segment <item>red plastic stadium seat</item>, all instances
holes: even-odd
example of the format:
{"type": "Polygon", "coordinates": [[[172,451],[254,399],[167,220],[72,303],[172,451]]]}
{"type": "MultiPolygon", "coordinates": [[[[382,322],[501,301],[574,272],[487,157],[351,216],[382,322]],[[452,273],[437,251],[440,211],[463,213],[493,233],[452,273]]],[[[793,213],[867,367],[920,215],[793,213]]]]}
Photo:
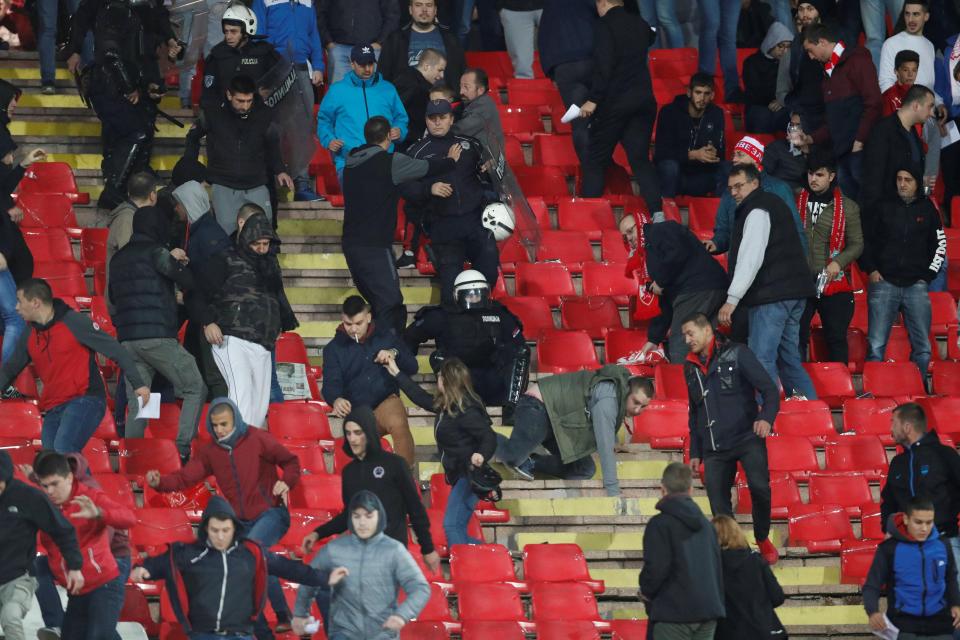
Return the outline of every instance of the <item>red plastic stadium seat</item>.
{"type": "Polygon", "coordinates": [[[775,435],[767,438],[766,442],[768,454],[768,465],[771,473],[778,471],[790,473],[795,479],[805,479],[813,472],[820,471],[813,445],[807,437],[775,435]]]}
{"type": "MultiPolygon", "coordinates": [[[[426,510],[430,523],[431,536],[438,553],[442,557],[448,557],[449,550],[443,525],[444,512],[434,508],[431,508],[426,510]]],[[[476,514],[472,514],[468,523],[467,530],[468,536],[483,540],[484,537],[482,528],[476,514]]]]}
{"type": "Polygon", "coordinates": [[[528,195],[526,199],[529,206],[536,219],[540,229],[552,229],[551,222],[547,204],[542,198],[528,195]]]}
{"type": "Polygon", "coordinates": [[[120,472],[130,476],[144,476],[148,470],[157,470],[162,474],[172,473],[180,470],[181,466],[180,456],[174,441],[155,438],[126,438],[121,444],[119,452],[120,472]]]}
{"type": "Polygon", "coordinates": [[[715,224],[717,211],[720,203],[720,198],[708,197],[691,197],[688,201],[688,225],[691,231],[701,239],[707,239],[712,238],[715,224]]]}
{"type": "Polygon", "coordinates": [[[504,134],[515,136],[522,141],[528,142],[532,140],[535,133],[544,133],[544,125],[539,107],[533,106],[499,106],[498,110],[501,124],[504,134]]]}
{"type": "Polygon", "coordinates": [[[304,537],[333,518],[336,513],[320,509],[306,509],[299,508],[290,510],[290,527],[277,544],[278,547],[299,551],[304,537]]]}
{"type": "Polygon", "coordinates": [[[647,341],[647,332],[642,329],[614,329],[607,332],[605,339],[605,362],[608,364],[615,364],[621,358],[628,357],[632,354],[641,350],[647,341]]]}
{"type": "Polygon", "coordinates": [[[126,622],[136,622],[143,626],[146,633],[150,636],[157,636],[159,633],[159,623],[153,620],[150,609],[150,606],[144,593],[137,585],[128,583],[124,585],[125,588],[123,606],[119,617],[119,621],[126,622]]]}
{"type": "Polygon", "coordinates": [[[0,403],[0,437],[9,438],[19,438],[40,439],[42,423],[40,413],[36,404],[22,400],[5,400],[0,403]]]}
{"type": "Polygon", "coordinates": [[[202,519],[202,515],[207,506],[212,495],[211,489],[207,485],[205,481],[195,486],[172,492],[159,492],[147,486],[144,487],[144,506],[158,508],[172,508],[181,509],[185,511],[189,520],[194,523],[198,523],[202,519]]]}
{"type": "Polygon", "coordinates": [[[563,373],[582,370],[599,368],[600,364],[593,346],[593,341],[585,331],[556,331],[543,334],[538,341],[537,351],[538,359],[538,372],[543,373],[563,373]]]}
{"type": "Polygon", "coordinates": [[[602,231],[601,236],[601,255],[603,260],[608,263],[627,263],[629,256],[628,251],[624,244],[622,236],[618,230],[607,229],[602,231]]]}
{"type": "Polygon", "coordinates": [[[580,231],[585,232],[591,241],[599,241],[601,237],[601,230],[616,229],[616,221],[609,201],[601,198],[571,198],[558,201],[558,225],[561,230],[580,231]]]}
{"type": "Polygon", "coordinates": [[[647,637],[647,629],[648,625],[647,620],[638,620],[632,619],[630,620],[615,620],[611,621],[612,631],[612,640],[642,640],[647,637]]]}
{"type": "Polygon", "coordinates": [[[865,581],[874,557],[879,543],[875,540],[844,541],[840,552],[841,566],[841,584],[854,584],[862,587],[865,581]]]}
{"type": "Polygon", "coordinates": [[[933,392],[939,395],[952,396],[960,396],[960,362],[948,361],[935,361],[932,366],[933,392]]]}
{"type": "Polygon", "coordinates": [[[35,265],[33,277],[46,280],[50,286],[55,297],[75,297],[87,299],[90,295],[84,276],[83,267],[77,262],[71,261],[69,262],[42,262],[35,265]]]}
{"type": "Polygon", "coordinates": [[[516,295],[521,296],[541,297],[551,306],[559,306],[560,297],[577,295],[569,269],[566,265],[555,263],[532,263],[530,264],[518,264],[516,272],[516,295]]]}
{"type": "Polygon", "coordinates": [[[585,233],[578,231],[542,231],[540,241],[537,250],[537,258],[538,262],[551,261],[558,261],[566,265],[574,272],[579,272],[583,263],[594,262],[593,250],[585,233]]]}
{"type": "Polygon", "coordinates": [[[852,432],[859,435],[873,435],[879,437],[885,446],[893,446],[893,440],[891,432],[892,411],[897,405],[891,398],[864,398],[862,399],[848,399],[843,406],[843,427],[845,432],[852,432]]]}
{"type": "Polygon", "coordinates": [[[925,396],[926,392],[918,368],[912,362],[865,362],[863,372],[863,388],[877,397],[896,397],[925,396]]]}
{"type": "Polygon", "coordinates": [[[269,431],[275,438],[293,438],[318,441],[321,447],[329,451],[333,448],[334,437],[330,429],[329,420],[322,404],[314,401],[288,401],[281,403],[272,403],[269,408],[269,431]]]}
{"type": "Polygon", "coordinates": [[[537,621],[537,640],[600,640],[601,636],[596,626],[591,621],[578,620],[572,621],[558,620],[537,621]]]}
{"type": "Polygon", "coordinates": [[[508,549],[502,545],[496,544],[473,545],[465,544],[456,544],[449,548],[449,559],[451,580],[454,584],[455,589],[460,589],[464,584],[479,583],[509,583],[522,591],[526,591],[526,584],[516,579],[513,560],[508,549]]]}
{"type": "Polygon", "coordinates": [[[533,162],[535,166],[558,167],[567,175],[576,175],[580,162],[573,144],[571,135],[538,135],[533,138],[533,162]]]}
{"type": "Polygon", "coordinates": [[[937,337],[942,337],[947,336],[950,327],[957,326],[958,322],[957,304],[952,295],[948,292],[929,292],[932,313],[931,326],[931,334],[937,337]]]}
{"type": "Polygon", "coordinates": [[[132,487],[128,479],[123,475],[112,473],[96,473],[91,476],[99,484],[101,489],[110,498],[122,505],[132,509],[136,509],[136,502],[132,487]]]}
{"type": "Polygon", "coordinates": [[[869,435],[843,435],[832,441],[826,443],[825,454],[826,470],[833,472],[853,471],[862,473],[870,480],[878,480],[881,474],[886,473],[888,466],[888,462],[885,449],[878,437],[869,435]]]}
{"type": "Polygon", "coordinates": [[[806,547],[810,553],[837,553],[841,550],[843,541],[855,539],[849,517],[842,506],[834,505],[809,504],[794,506],[788,519],[789,545],[806,547]]]}
{"type": "Polygon", "coordinates": [[[960,434],[960,397],[929,397],[918,400],[927,413],[928,426],[937,429],[938,433],[960,434]]]}
{"type": "Polygon", "coordinates": [[[464,623],[475,621],[525,621],[524,609],[519,590],[510,585],[502,583],[479,583],[477,584],[465,584],[458,592],[458,605],[460,616],[460,620],[464,623]]]}
{"type": "Polygon", "coordinates": [[[401,629],[400,636],[400,640],[447,640],[451,637],[444,624],[438,622],[420,621],[414,621],[407,624],[401,629]]]}
{"type": "Polygon", "coordinates": [[[861,538],[865,540],[880,540],[884,539],[885,524],[882,520],[880,505],[875,504],[871,505],[864,505],[861,514],[861,538]]]}
{"type": "Polygon", "coordinates": [[[109,229],[105,228],[83,228],[81,232],[80,241],[80,260],[84,267],[90,269],[100,266],[106,265],[107,255],[106,246],[109,233],[109,229]]]}
{"type": "MultiPolygon", "coordinates": [[[[886,347],[884,360],[900,363],[905,363],[910,362],[911,346],[906,328],[905,326],[899,325],[892,327],[886,347]]],[[[929,339],[931,350],[931,366],[940,359],[939,350],[935,337],[931,332],[929,339]]]]}
{"type": "Polygon", "coordinates": [[[582,287],[584,296],[612,296],[619,306],[628,306],[629,298],[638,294],[639,287],[636,278],[625,276],[625,265],[621,263],[608,263],[584,262],[582,273],[582,287]]]}
{"type": "Polygon", "coordinates": [[[194,542],[196,538],[192,527],[184,510],[180,509],[146,508],[136,509],[137,524],[130,530],[131,536],[131,541],[138,550],[146,551],[150,556],[160,551],[167,545],[174,542],[194,542]]]}
{"type": "Polygon", "coordinates": [[[824,401],[831,408],[840,408],[845,400],[856,396],[850,371],[846,363],[822,362],[808,362],[803,365],[813,383],[818,398],[824,401]]]}
{"type": "Polygon", "coordinates": [[[553,582],[579,582],[587,585],[595,593],[603,593],[605,583],[601,580],[594,580],[590,575],[588,566],[582,550],[579,545],[570,543],[560,543],[558,544],[528,544],[523,547],[523,567],[524,579],[530,584],[553,582]]]}
{"type": "Polygon", "coordinates": [[[591,589],[587,585],[575,582],[565,583],[555,583],[548,582],[535,584],[531,587],[533,619],[538,622],[551,620],[566,621],[587,621],[593,623],[598,629],[609,632],[609,622],[601,621],[595,597],[591,589]]]}
{"type": "Polygon", "coordinates": [[[305,367],[312,398],[316,400],[321,399],[317,382],[322,376],[322,367],[310,365],[305,345],[301,336],[292,332],[282,332],[276,343],[276,354],[277,362],[302,363],[305,367]]]}
{"type": "Polygon", "coordinates": [[[32,466],[39,447],[39,443],[34,444],[35,440],[19,437],[0,437],[0,450],[6,451],[13,460],[14,465],[28,464],[32,466]]]}
{"type": "Polygon", "coordinates": [[[33,164],[28,168],[20,182],[17,191],[18,199],[28,196],[41,195],[47,197],[55,195],[66,196],[70,201],[85,204],[89,202],[89,194],[80,192],[77,185],[72,168],[65,162],[44,162],[33,164]]]}
{"type": "Polygon", "coordinates": [[[556,329],[551,309],[545,300],[539,297],[510,297],[502,299],[503,304],[520,320],[523,326],[524,336],[529,339],[534,339],[545,331],[552,331],[556,329]]]}
{"type": "MultiPolygon", "coordinates": [[[[848,355],[849,360],[848,366],[852,373],[862,372],[867,353],[866,331],[851,326],[847,331],[848,355]]],[[[827,348],[823,336],[822,328],[813,327],[811,331],[810,348],[810,359],[816,362],[824,362],[828,360],[827,348]]]]}
{"type": "Polygon", "coordinates": [[[71,243],[64,229],[60,228],[30,229],[26,227],[22,234],[35,263],[56,262],[70,262],[75,260],[71,243]]]}
{"type": "MultiPolygon", "coordinates": [[[[474,512],[481,524],[492,523],[504,524],[510,521],[510,510],[496,508],[495,503],[481,499],[476,505],[474,512]]],[[[445,475],[440,473],[431,475],[430,482],[430,504],[431,508],[444,511],[452,488],[446,481],[445,475]]]]}
{"type": "Polygon", "coordinates": [[[561,303],[561,325],[564,330],[584,330],[594,339],[602,339],[610,329],[623,329],[619,311],[617,305],[612,298],[604,296],[593,296],[589,297],[565,298],[561,303]]]}
{"type": "Polygon", "coordinates": [[[786,436],[799,436],[807,438],[816,445],[821,445],[828,439],[837,435],[829,407],[821,400],[789,400],[782,403],[780,412],[777,416],[774,425],[775,433],[786,436]]]}
{"type": "MultiPolygon", "coordinates": [[[[771,501],[771,517],[780,520],[785,520],[788,516],[789,510],[795,505],[803,503],[801,497],[796,479],[788,473],[784,472],[770,473],[771,501]]],[[[746,479],[737,478],[737,513],[748,514],[752,512],[752,500],[746,479]]]]}
{"type": "MultiPolygon", "coordinates": [[[[94,474],[103,473],[113,473],[113,469],[110,462],[109,451],[107,443],[97,437],[92,437],[88,441],[81,452],[88,464],[90,472],[94,474]]],[[[179,469],[179,457],[177,457],[177,463],[179,469]]]]}
{"type": "Polygon", "coordinates": [[[663,48],[650,51],[649,56],[649,62],[652,78],[670,78],[689,77],[698,71],[698,50],[694,48],[663,48]]]}
{"type": "Polygon", "coordinates": [[[431,597],[427,604],[417,617],[416,620],[421,621],[442,622],[448,629],[459,628],[459,624],[455,623],[451,614],[450,609],[445,590],[438,583],[431,583],[431,597]]]}
{"type": "Polygon", "coordinates": [[[524,196],[540,196],[548,203],[554,203],[561,198],[565,198],[571,195],[563,171],[557,167],[543,166],[535,166],[531,167],[523,167],[513,171],[524,196]]]}
{"type": "Polygon", "coordinates": [[[689,428],[688,424],[689,410],[687,403],[677,400],[668,400],[654,399],[644,411],[634,418],[633,442],[645,442],[655,449],[682,449],[689,435],[689,428]]]}
{"type": "Polygon", "coordinates": [[[113,323],[107,307],[106,301],[104,296],[94,296],[91,298],[90,309],[91,320],[102,330],[112,336],[116,338],[116,329],[113,323]]]}
{"type": "Polygon", "coordinates": [[[656,366],[655,371],[654,381],[656,393],[658,399],[674,399],[688,402],[689,398],[682,364],[675,364],[661,363],[656,366]]]}
{"type": "Polygon", "coordinates": [[[67,196],[50,194],[21,194],[16,201],[24,216],[20,224],[23,229],[34,228],[55,228],[64,229],[71,237],[79,237],[81,233],[73,207],[73,203],[67,196]]]}
{"type": "Polygon", "coordinates": [[[527,166],[525,161],[525,157],[521,141],[516,137],[512,135],[504,135],[505,147],[504,151],[507,164],[513,167],[527,166]]]}
{"type": "Polygon", "coordinates": [[[315,474],[313,475],[301,475],[299,480],[290,492],[290,506],[339,512],[344,508],[342,497],[342,479],[340,475],[326,474],[315,474]]]}
{"type": "Polygon", "coordinates": [[[860,518],[862,505],[873,502],[871,491],[866,479],[861,473],[830,473],[828,474],[811,474],[809,485],[809,504],[836,504],[844,507],[851,518],[860,518]]]}
{"type": "Polygon", "coordinates": [[[526,636],[522,622],[512,621],[491,621],[475,620],[463,624],[461,636],[461,640],[525,640],[526,636]]]}
{"type": "Polygon", "coordinates": [[[515,273],[516,263],[530,263],[530,255],[526,247],[520,241],[515,234],[500,244],[499,249],[501,270],[505,273],[515,273]]]}

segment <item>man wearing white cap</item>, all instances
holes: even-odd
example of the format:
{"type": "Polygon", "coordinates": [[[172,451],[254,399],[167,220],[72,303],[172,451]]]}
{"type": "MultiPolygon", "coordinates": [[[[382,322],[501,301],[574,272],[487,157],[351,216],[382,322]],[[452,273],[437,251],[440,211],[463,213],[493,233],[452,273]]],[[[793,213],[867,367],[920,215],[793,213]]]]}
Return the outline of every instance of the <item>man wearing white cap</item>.
{"type": "MultiPolygon", "coordinates": [[[[753,164],[761,173],[760,190],[779,196],[789,207],[794,219],[798,233],[806,251],[806,240],[802,231],[803,226],[796,208],[795,198],[789,185],[780,179],[763,172],[764,145],[753,136],[745,136],[735,145],[732,159],[734,164],[753,164]]],[[[714,235],[712,239],[704,243],[708,250],[714,253],[723,253],[729,250],[737,205],[729,192],[724,191],[721,196],[715,222],[714,235]]]]}

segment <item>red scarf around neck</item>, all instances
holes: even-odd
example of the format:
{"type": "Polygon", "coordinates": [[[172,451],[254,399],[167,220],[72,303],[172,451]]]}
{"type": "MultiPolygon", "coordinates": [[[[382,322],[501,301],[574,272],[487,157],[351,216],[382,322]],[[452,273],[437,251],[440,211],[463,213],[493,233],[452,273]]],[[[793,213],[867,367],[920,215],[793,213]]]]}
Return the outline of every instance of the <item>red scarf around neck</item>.
{"type": "MultiPolygon", "coordinates": [[[[834,260],[845,247],[845,216],[840,188],[833,188],[833,215],[828,254],[826,264],[834,260]]],[[[827,296],[839,293],[852,291],[850,271],[848,267],[835,279],[829,282],[824,289],[823,295],[827,296]]],[[[798,209],[804,229],[807,228],[809,190],[805,188],[800,191],[797,204],[798,209]]]]}

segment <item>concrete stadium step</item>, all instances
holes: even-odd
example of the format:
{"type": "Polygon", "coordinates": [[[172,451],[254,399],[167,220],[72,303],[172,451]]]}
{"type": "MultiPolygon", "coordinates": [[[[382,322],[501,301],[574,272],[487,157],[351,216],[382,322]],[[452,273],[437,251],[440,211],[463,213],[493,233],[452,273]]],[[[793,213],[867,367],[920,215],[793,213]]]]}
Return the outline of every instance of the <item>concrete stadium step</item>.
{"type": "MultiPolygon", "coordinates": [[[[9,128],[13,135],[24,142],[32,142],[39,140],[54,138],[67,141],[71,144],[93,142],[99,143],[101,132],[101,126],[92,111],[89,118],[73,118],[68,121],[64,120],[17,119],[10,123],[9,128]]],[[[158,144],[169,139],[170,144],[176,144],[182,147],[191,122],[186,120],[184,129],[162,120],[159,120],[156,124],[158,130],[155,135],[158,144]]]]}

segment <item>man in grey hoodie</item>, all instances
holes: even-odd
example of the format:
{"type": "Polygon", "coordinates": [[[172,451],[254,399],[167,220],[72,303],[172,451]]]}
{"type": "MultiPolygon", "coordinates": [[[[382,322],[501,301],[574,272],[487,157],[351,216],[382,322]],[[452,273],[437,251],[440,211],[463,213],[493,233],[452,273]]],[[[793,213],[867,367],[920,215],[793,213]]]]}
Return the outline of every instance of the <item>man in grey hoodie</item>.
{"type": "Polygon", "coordinates": [[[776,85],[780,61],[789,50],[794,37],[788,27],[776,21],[769,28],[758,50],[743,62],[743,78],[746,103],[745,119],[747,131],[761,133],[772,133],[782,131],[789,121],[790,109],[785,108],[784,104],[777,100],[776,85]]]}
{"type": "MultiPolygon", "coordinates": [[[[331,640],[350,640],[361,638],[368,640],[393,640],[399,638],[401,628],[425,607],[430,597],[430,586],[405,545],[385,535],[386,518],[384,508],[377,495],[363,489],[355,495],[349,505],[351,535],[341,537],[324,546],[311,562],[311,566],[321,571],[330,572],[329,584],[332,589],[331,612],[327,637],[331,640]],[[400,605],[396,601],[401,588],[407,597],[400,605]]],[[[304,635],[310,605],[317,588],[301,585],[297,598],[292,626],[295,634],[304,635]]]]}

